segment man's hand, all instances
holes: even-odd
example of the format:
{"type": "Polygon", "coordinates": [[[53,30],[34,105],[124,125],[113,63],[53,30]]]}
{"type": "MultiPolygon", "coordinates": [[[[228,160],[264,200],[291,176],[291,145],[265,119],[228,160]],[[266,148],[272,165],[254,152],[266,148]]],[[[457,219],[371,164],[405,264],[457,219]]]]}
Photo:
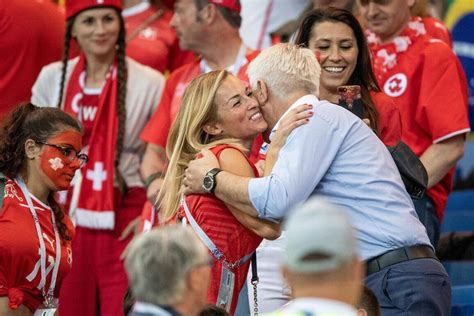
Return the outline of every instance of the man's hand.
{"type": "Polygon", "coordinates": [[[186,169],[183,181],[183,191],[185,195],[192,194],[203,194],[207,193],[202,186],[204,178],[207,172],[214,168],[219,168],[220,166],[218,160],[213,153],[209,150],[203,150],[201,153],[202,157],[196,159],[191,161],[190,162],[187,169],[186,169]]]}

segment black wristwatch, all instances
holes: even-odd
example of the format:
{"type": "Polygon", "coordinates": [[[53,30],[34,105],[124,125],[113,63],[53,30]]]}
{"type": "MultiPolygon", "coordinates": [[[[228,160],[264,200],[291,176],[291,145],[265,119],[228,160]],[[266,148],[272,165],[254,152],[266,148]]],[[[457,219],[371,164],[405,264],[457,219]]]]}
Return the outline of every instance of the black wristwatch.
{"type": "Polygon", "coordinates": [[[206,173],[205,177],[204,177],[202,186],[207,193],[214,193],[215,189],[217,184],[216,179],[217,174],[222,171],[222,170],[218,168],[214,168],[212,169],[206,173]]]}

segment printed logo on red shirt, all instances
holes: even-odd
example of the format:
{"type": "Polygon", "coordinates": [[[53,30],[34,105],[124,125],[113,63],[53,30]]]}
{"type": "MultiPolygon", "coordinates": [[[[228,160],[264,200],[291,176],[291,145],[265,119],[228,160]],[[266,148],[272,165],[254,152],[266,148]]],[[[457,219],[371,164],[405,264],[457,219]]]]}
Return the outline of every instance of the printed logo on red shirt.
{"type": "Polygon", "coordinates": [[[385,82],[384,87],[384,92],[388,95],[392,97],[397,97],[401,95],[406,91],[407,85],[407,79],[406,75],[402,73],[399,73],[392,76],[385,82]]]}

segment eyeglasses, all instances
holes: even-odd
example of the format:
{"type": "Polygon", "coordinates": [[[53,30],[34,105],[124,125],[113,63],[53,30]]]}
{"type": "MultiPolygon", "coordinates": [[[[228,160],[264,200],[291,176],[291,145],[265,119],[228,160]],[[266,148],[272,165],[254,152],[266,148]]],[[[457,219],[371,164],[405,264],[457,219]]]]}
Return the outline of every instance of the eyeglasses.
{"type": "Polygon", "coordinates": [[[36,143],[53,147],[61,151],[67,163],[72,163],[75,159],[79,160],[80,164],[80,168],[81,168],[88,162],[89,158],[86,154],[82,153],[77,153],[77,151],[70,147],[61,146],[59,145],[42,142],[37,141],[36,143]]]}

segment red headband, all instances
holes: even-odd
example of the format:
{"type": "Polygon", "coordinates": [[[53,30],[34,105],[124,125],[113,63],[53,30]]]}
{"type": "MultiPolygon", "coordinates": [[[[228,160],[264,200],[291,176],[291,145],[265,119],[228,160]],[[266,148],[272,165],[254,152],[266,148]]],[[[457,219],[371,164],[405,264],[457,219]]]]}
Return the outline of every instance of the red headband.
{"type": "Polygon", "coordinates": [[[67,20],[68,19],[74,16],[80,12],[87,9],[98,7],[113,7],[119,9],[117,10],[122,10],[121,0],[65,0],[66,16],[67,20]]]}

